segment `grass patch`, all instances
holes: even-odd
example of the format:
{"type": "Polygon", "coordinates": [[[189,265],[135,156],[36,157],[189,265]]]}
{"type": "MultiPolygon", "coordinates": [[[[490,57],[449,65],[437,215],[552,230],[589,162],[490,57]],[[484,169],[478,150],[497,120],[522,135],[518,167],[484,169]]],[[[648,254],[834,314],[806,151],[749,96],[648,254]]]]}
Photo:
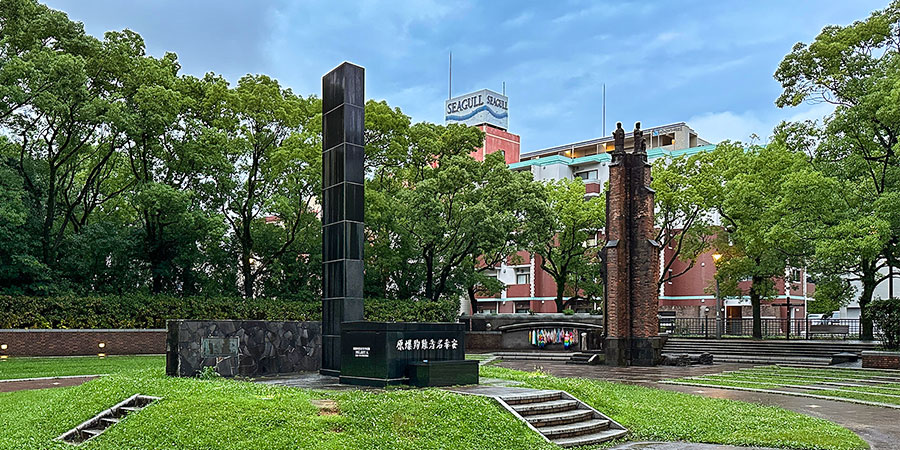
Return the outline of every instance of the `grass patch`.
{"type": "MultiPolygon", "coordinates": [[[[162,357],[111,357],[104,360],[93,358],[20,358],[8,360],[18,377],[105,372],[114,374],[76,387],[0,393],[0,423],[6,424],[0,439],[0,448],[33,449],[70,449],[67,445],[54,442],[53,438],[111,405],[137,392],[164,398],[137,414],[129,417],[83,447],[90,450],[121,449],[336,449],[355,448],[378,449],[490,449],[505,448],[556,449],[489,399],[457,395],[434,389],[393,389],[383,392],[327,392],[287,388],[224,379],[206,380],[164,377],[162,357]]],[[[595,380],[561,378],[494,367],[481,367],[482,376],[514,379],[536,388],[565,390],[598,408],[631,430],[630,439],[701,442],[803,449],[843,450],[868,448],[864,442],[853,433],[830,422],[771,407],[595,380]]]]}
{"type": "Polygon", "coordinates": [[[895,395],[887,394],[888,395],[866,392],[848,392],[844,390],[818,390],[812,392],[819,395],[825,395],[831,397],[843,398],[890,404],[895,405],[900,405],[900,398],[895,395]]]}
{"type": "Polygon", "coordinates": [[[631,431],[630,440],[686,441],[733,445],[812,449],[866,449],[868,445],[852,432],[831,422],[774,407],[728,400],[709,398],[669,391],[602,381],[576,378],[561,378],[539,373],[530,373],[495,367],[481,367],[482,376],[518,380],[533,388],[565,390],[618,421],[631,431]]]}
{"type": "Polygon", "coordinates": [[[896,371],[857,370],[851,369],[831,369],[803,368],[776,366],[761,366],[741,370],[742,373],[760,373],[778,375],[793,375],[838,378],[854,380],[868,379],[874,377],[883,377],[900,378],[900,372],[896,371]]]}
{"type": "Polygon", "coordinates": [[[148,356],[111,356],[100,358],[95,356],[75,357],[13,357],[0,361],[0,380],[62,376],[109,374],[150,367],[165,367],[165,357],[158,355],[150,355],[148,356]]]}
{"type": "Polygon", "coordinates": [[[243,449],[254,448],[277,449],[414,449],[465,448],[482,449],[513,448],[556,449],[487,398],[457,395],[434,389],[419,390],[397,389],[381,393],[353,392],[325,392],[277,387],[224,379],[208,381],[165,377],[161,368],[125,371],[75,387],[6,393],[0,394],[0,422],[5,424],[4,433],[0,433],[0,448],[33,449],[71,449],[68,445],[52,442],[53,438],[113,404],[135,393],[164,397],[139,413],[129,417],[86,445],[87,449],[243,449]],[[322,399],[334,402],[329,414],[322,413],[322,399]]]}
{"type": "Polygon", "coordinates": [[[900,405],[900,384],[883,382],[873,383],[873,381],[885,381],[877,377],[897,377],[897,373],[843,369],[824,369],[788,368],[777,366],[767,366],[743,369],[732,372],[705,375],[701,377],[683,378],[669,381],[686,384],[722,387],[750,388],[776,390],[791,389],[796,392],[828,397],[835,400],[850,399],[896,405],[900,405]],[[843,383],[860,384],[869,382],[873,384],[862,386],[842,386],[827,383],[843,383]]]}

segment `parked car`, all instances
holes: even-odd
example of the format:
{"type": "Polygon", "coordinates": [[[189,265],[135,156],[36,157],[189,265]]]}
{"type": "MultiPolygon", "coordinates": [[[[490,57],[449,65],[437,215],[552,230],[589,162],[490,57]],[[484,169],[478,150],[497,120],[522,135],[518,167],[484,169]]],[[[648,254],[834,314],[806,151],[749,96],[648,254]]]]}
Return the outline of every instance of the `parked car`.
{"type": "Polygon", "coordinates": [[[810,325],[822,325],[826,323],[825,318],[825,314],[808,314],[807,316],[807,320],[809,320],[810,325]]]}

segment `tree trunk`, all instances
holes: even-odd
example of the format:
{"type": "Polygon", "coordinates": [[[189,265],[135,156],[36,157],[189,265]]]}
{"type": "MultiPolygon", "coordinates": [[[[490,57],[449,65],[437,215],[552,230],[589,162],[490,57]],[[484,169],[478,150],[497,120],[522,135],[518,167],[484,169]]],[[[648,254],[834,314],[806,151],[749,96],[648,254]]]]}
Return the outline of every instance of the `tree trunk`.
{"type": "Polygon", "coordinates": [[[52,266],[52,248],[51,237],[54,220],[56,203],[56,184],[57,170],[54,166],[55,162],[51,161],[48,179],[46,211],[42,228],[41,242],[42,248],[42,255],[43,263],[48,266],[52,266]]]}
{"type": "Polygon", "coordinates": [[[243,280],[243,293],[245,298],[253,298],[254,292],[255,276],[251,262],[251,255],[253,243],[250,233],[250,221],[244,220],[242,225],[241,248],[241,268],[243,280]]]}
{"type": "Polygon", "coordinates": [[[473,286],[469,286],[467,290],[468,295],[470,302],[470,313],[474,315],[476,312],[476,302],[477,300],[475,294],[475,287],[473,286]]]}
{"type": "Polygon", "coordinates": [[[563,297],[565,286],[565,282],[561,283],[557,280],[556,296],[555,301],[556,305],[557,313],[562,313],[565,308],[565,303],[563,297]]]}
{"type": "Polygon", "coordinates": [[[872,299],[875,287],[875,279],[874,275],[869,276],[867,275],[862,278],[863,289],[858,302],[860,307],[860,339],[862,340],[869,341],[874,340],[873,323],[871,319],[867,317],[866,308],[872,299]]]}
{"type": "Polygon", "coordinates": [[[753,320],[752,337],[756,339],[762,339],[761,316],[761,294],[759,293],[762,288],[762,284],[766,281],[761,277],[757,276],[753,276],[750,292],[750,296],[753,320]]]}
{"type": "Polygon", "coordinates": [[[437,300],[433,296],[433,283],[434,277],[433,256],[431,255],[429,250],[426,250],[425,255],[426,272],[425,291],[425,297],[431,300],[437,300]]]}

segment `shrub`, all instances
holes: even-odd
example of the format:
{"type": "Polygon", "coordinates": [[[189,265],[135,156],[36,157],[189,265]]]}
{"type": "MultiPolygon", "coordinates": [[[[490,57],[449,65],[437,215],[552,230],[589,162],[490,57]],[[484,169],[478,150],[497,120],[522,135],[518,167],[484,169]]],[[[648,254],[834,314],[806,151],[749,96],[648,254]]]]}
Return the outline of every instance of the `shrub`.
{"type": "MultiPolygon", "coordinates": [[[[259,298],[251,299],[224,297],[179,297],[132,294],[117,296],[91,297],[61,296],[57,297],[42,297],[0,296],[0,328],[53,328],[57,329],[82,328],[165,328],[166,319],[196,319],[301,320],[321,320],[321,300],[259,298]]],[[[452,301],[425,301],[374,299],[365,299],[365,318],[374,321],[455,322],[458,317],[459,304],[452,301]]]]}
{"type": "Polygon", "coordinates": [[[570,308],[566,308],[561,312],[565,315],[574,315],[575,313],[575,311],[574,310],[570,308]]]}
{"type": "Polygon", "coordinates": [[[900,349],[900,298],[894,298],[886,300],[881,300],[873,302],[866,308],[866,314],[874,323],[880,331],[883,346],[887,349],[896,350],[900,349]]]}

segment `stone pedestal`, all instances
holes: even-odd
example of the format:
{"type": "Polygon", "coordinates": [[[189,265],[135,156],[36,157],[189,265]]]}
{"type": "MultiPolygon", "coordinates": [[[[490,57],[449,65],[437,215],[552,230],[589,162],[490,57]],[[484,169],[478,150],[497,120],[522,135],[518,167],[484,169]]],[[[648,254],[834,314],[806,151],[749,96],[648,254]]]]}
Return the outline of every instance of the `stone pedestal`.
{"type": "Polygon", "coordinates": [[[364,68],[348,63],[343,63],[323,77],[323,198],[322,212],[323,234],[323,311],[322,334],[323,349],[321,374],[340,376],[341,362],[341,322],[363,320],[363,256],[364,220],[364,68]]]}
{"type": "MultiPolygon", "coordinates": [[[[465,357],[465,325],[460,323],[401,323],[360,321],[342,323],[342,357],[340,382],[346,384],[380,386],[403,384],[409,381],[410,364],[426,361],[463,361],[465,357]]],[[[466,384],[472,377],[461,377],[459,382],[450,384],[466,384]]]]}
{"type": "Polygon", "coordinates": [[[634,151],[626,152],[624,148],[625,134],[620,122],[614,134],[615,148],[611,154],[612,158],[607,196],[607,244],[605,250],[607,274],[607,310],[605,315],[607,335],[605,343],[606,363],[610,365],[656,365],[660,355],[661,345],[658,336],[658,289],[660,245],[655,241],[654,214],[654,194],[650,186],[651,174],[640,124],[636,124],[634,135],[634,151]]]}

